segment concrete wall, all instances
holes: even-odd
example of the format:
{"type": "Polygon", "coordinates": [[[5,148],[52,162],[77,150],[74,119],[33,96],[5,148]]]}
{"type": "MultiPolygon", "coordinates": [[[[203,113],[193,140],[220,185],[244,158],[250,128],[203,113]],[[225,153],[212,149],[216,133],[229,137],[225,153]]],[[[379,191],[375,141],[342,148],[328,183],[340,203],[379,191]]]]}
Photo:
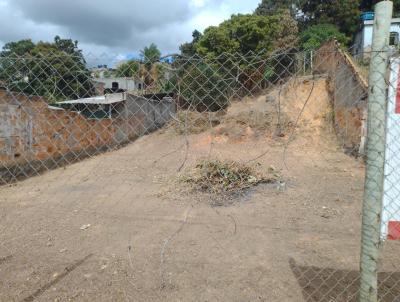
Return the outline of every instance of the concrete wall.
{"type": "Polygon", "coordinates": [[[119,86],[119,89],[122,89],[130,91],[134,90],[139,89],[139,84],[143,84],[139,81],[135,81],[134,79],[130,78],[97,78],[92,81],[99,83],[102,83],[104,86],[104,88],[112,88],[112,84],[113,82],[117,82],[119,86]]]}
{"type": "MultiPolygon", "coordinates": [[[[370,58],[370,53],[372,45],[373,35],[373,20],[364,21],[359,32],[356,34],[354,47],[353,54],[361,58],[366,59],[370,58]]],[[[392,21],[390,28],[390,33],[396,33],[400,35],[400,19],[395,17],[392,21]]],[[[393,46],[393,50],[397,47],[393,46]]]]}
{"type": "Polygon", "coordinates": [[[330,82],[330,90],[333,101],[333,114],[335,127],[339,138],[343,144],[346,151],[353,154],[364,154],[366,130],[367,102],[368,87],[367,82],[363,77],[349,55],[340,49],[336,41],[330,41],[325,44],[315,53],[314,62],[314,72],[321,73],[328,73],[330,82]]]}
{"type": "Polygon", "coordinates": [[[40,173],[42,171],[65,165],[128,143],[140,136],[160,128],[175,114],[175,103],[171,100],[154,101],[139,97],[128,95],[127,101],[119,103],[118,112],[112,119],[89,119],[78,113],[65,110],[53,109],[49,107],[44,99],[37,97],[31,98],[18,94],[9,93],[0,89],[0,184],[6,183],[40,173]]]}
{"type": "Polygon", "coordinates": [[[130,94],[127,94],[126,102],[121,103],[114,108],[118,113],[120,121],[116,130],[115,138],[119,141],[131,140],[132,136],[135,137],[142,136],[160,128],[166,124],[176,112],[176,106],[174,100],[169,98],[165,98],[161,101],[149,99],[143,97],[130,94]]]}
{"type": "MultiPolygon", "coordinates": [[[[362,30],[363,32],[362,37],[363,35],[363,48],[365,49],[369,49],[372,47],[373,33],[373,21],[365,21],[364,26],[362,30]]],[[[390,32],[396,33],[400,34],[400,23],[398,19],[393,19],[390,28],[390,32]]]]}

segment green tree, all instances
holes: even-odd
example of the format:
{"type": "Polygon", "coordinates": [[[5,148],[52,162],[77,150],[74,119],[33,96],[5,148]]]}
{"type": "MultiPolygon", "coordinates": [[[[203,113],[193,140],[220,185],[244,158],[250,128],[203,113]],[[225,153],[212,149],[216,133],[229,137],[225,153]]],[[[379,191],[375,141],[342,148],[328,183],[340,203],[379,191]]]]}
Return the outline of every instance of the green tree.
{"type": "Polygon", "coordinates": [[[320,47],[323,43],[332,38],[336,38],[340,43],[345,44],[349,41],[345,34],[341,33],[335,25],[331,24],[316,24],[318,25],[313,25],[309,27],[304,31],[300,35],[300,43],[302,48],[308,50],[316,49],[320,47]]]}
{"type": "MultiPolygon", "coordinates": [[[[374,9],[374,5],[381,0],[361,0],[360,9],[363,11],[373,11],[374,9]]],[[[400,0],[392,0],[393,2],[394,7],[393,10],[393,14],[395,17],[399,17],[400,15],[400,0]]]]}
{"type": "Polygon", "coordinates": [[[195,62],[189,61],[187,62],[188,66],[179,77],[179,82],[180,92],[185,102],[186,102],[190,105],[191,109],[195,109],[201,111],[216,111],[227,106],[229,101],[229,89],[232,79],[215,66],[212,64],[206,63],[203,59],[195,62]]]}
{"type": "Polygon", "coordinates": [[[222,54],[241,54],[245,55],[250,52],[267,53],[280,48],[290,48],[296,46],[298,32],[297,23],[286,11],[278,14],[269,16],[253,15],[233,15],[230,19],[225,21],[218,26],[212,26],[206,29],[203,35],[196,44],[196,50],[200,55],[214,58],[222,54]]]}
{"type": "Polygon", "coordinates": [[[5,44],[1,53],[0,54],[1,57],[6,57],[11,55],[18,56],[22,56],[30,52],[35,48],[35,44],[29,39],[24,39],[26,40],[21,40],[17,42],[10,42],[5,44]]]}
{"type": "Polygon", "coordinates": [[[78,47],[78,41],[73,41],[70,39],[63,39],[58,36],[56,36],[54,40],[54,45],[57,50],[64,52],[68,54],[73,55],[79,57],[83,57],[82,52],[78,47]]]}
{"type": "Polygon", "coordinates": [[[152,86],[155,81],[156,83],[157,79],[158,78],[154,78],[154,75],[157,74],[155,70],[156,70],[156,63],[160,61],[161,53],[156,44],[152,43],[148,46],[144,47],[144,49],[140,51],[141,56],[143,60],[144,65],[140,67],[139,73],[144,80],[145,85],[148,86],[152,86]]]}
{"type": "Polygon", "coordinates": [[[152,43],[148,46],[144,47],[145,48],[141,50],[140,53],[146,66],[150,71],[151,65],[160,60],[161,54],[161,53],[156,44],[152,43]]]}
{"type": "Polygon", "coordinates": [[[280,60],[280,56],[274,55],[275,61],[268,65],[265,60],[272,52],[288,50],[297,46],[298,38],[297,22],[290,14],[288,10],[282,10],[275,14],[266,16],[253,14],[240,15],[232,15],[230,19],[223,22],[218,26],[207,27],[203,35],[199,33],[194,33],[192,42],[181,48],[182,54],[197,55],[197,60],[181,58],[175,63],[180,65],[174,67],[180,71],[178,85],[185,101],[199,110],[217,110],[227,105],[229,95],[233,90],[238,95],[244,95],[250,91],[254,92],[262,87],[261,83],[265,84],[275,79],[282,70],[276,69],[287,69],[285,64],[290,64],[293,60],[288,61],[280,60]]]}
{"type": "Polygon", "coordinates": [[[115,72],[115,76],[120,77],[133,77],[137,75],[139,71],[140,67],[140,63],[134,60],[130,60],[128,61],[123,63],[118,66],[115,72]]]}
{"type": "Polygon", "coordinates": [[[183,43],[180,47],[181,54],[187,56],[192,56],[196,54],[196,45],[202,36],[202,33],[197,30],[194,30],[192,34],[192,42],[183,43]]]}
{"type": "Polygon", "coordinates": [[[316,24],[333,24],[337,26],[341,32],[345,33],[347,36],[352,37],[357,29],[360,13],[359,7],[360,5],[360,0],[335,0],[331,1],[321,0],[305,0],[301,8],[305,22],[311,25],[316,24]]]}
{"type": "Polygon", "coordinates": [[[293,0],[262,0],[262,1],[258,6],[255,11],[256,16],[257,15],[268,16],[276,14],[283,10],[289,10],[292,16],[296,16],[299,9],[298,5],[300,1],[298,0],[297,1],[293,0]]]}
{"type": "Polygon", "coordinates": [[[54,102],[58,100],[73,99],[91,96],[94,90],[93,86],[90,80],[90,71],[87,69],[85,61],[81,51],[78,47],[78,43],[68,39],[62,39],[57,36],[53,43],[43,42],[39,42],[36,44],[29,40],[23,40],[16,42],[12,42],[5,44],[0,54],[0,80],[4,82],[9,89],[15,91],[33,95],[44,96],[50,102],[54,102]]]}

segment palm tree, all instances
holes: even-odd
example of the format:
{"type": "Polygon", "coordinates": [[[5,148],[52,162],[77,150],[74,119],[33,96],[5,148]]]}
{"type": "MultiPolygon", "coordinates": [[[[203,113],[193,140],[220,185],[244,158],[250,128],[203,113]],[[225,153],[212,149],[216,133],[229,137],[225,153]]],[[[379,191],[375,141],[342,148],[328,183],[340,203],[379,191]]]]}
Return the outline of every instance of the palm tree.
{"type": "Polygon", "coordinates": [[[144,47],[144,49],[140,51],[140,54],[143,59],[144,64],[144,68],[142,68],[141,73],[143,75],[144,81],[146,85],[147,86],[151,85],[157,79],[153,78],[154,74],[155,64],[160,60],[161,54],[161,53],[156,44],[152,43],[148,46],[144,47]]]}
{"type": "Polygon", "coordinates": [[[150,71],[151,65],[160,60],[161,54],[156,44],[152,43],[148,46],[144,47],[144,49],[140,51],[140,53],[146,66],[150,71]]]}

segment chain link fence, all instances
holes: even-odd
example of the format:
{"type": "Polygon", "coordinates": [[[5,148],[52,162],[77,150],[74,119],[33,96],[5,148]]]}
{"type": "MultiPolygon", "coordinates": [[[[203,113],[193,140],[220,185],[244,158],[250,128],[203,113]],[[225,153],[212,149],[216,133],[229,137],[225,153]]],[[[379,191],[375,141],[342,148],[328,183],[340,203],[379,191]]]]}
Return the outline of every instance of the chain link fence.
{"type": "Polygon", "coordinates": [[[382,118],[370,119],[377,113],[368,108],[367,98],[371,91],[366,75],[348,53],[332,40],[316,51],[283,51],[272,53],[225,54],[209,57],[172,55],[165,57],[123,61],[107,67],[115,58],[104,56],[97,58],[68,53],[38,53],[22,56],[12,53],[0,57],[0,229],[0,301],[123,301],[356,301],[360,293],[360,257],[364,162],[380,171],[367,174],[367,185],[372,182],[377,188],[366,187],[376,203],[372,210],[364,205],[364,243],[371,244],[367,236],[378,237],[371,249],[379,245],[381,253],[370,255],[363,245],[363,261],[379,261],[379,301],[396,301],[400,296],[398,248],[398,232],[398,163],[397,147],[399,59],[393,58],[385,72],[369,78],[390,86],[379,86],[388,106],[381,105],[382,118]],[[370,131],[383,129],[387,136],[378,150],[367,139],[367,121],[370,131]],[[385,180],[375,177],[381,171],[369,152],[375,152],[383,159],[385,180]],[[383,212],[378,208],[381,191],[383,198],[383,212]],[[375,223],[382,214],[382,227],[375,223]]]}

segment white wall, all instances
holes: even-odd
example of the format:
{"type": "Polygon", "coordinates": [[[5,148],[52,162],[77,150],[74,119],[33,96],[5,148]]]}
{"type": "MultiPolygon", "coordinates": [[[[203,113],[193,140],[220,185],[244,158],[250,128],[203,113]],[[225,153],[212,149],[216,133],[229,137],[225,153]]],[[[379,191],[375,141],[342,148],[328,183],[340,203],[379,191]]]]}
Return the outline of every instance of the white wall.
{"type": "Polygon", "coordinates": [[[94,79],[94,81],[102,83],[104,83],[106,89],[108,88],[112,88],[112,83],[114,82],[118,82],[119,84],[119,88],[122,89],[130,91],[138,89],[138,84],[140,83],[136,83],[134,79],[128,78],[96,78],[98,79],[94,79]]]}
{"type": "MultiPolygon", "coordinates": [[[[373,32],[373,24],[366,24],[364,25],[363,36],[363,47],[364,49],[368,49],[371,48],[372,44],[373,32]]],[[[390,28],[390,32],[396,32],[400,34],[400,23],[392,23],[390,28]]]]}

